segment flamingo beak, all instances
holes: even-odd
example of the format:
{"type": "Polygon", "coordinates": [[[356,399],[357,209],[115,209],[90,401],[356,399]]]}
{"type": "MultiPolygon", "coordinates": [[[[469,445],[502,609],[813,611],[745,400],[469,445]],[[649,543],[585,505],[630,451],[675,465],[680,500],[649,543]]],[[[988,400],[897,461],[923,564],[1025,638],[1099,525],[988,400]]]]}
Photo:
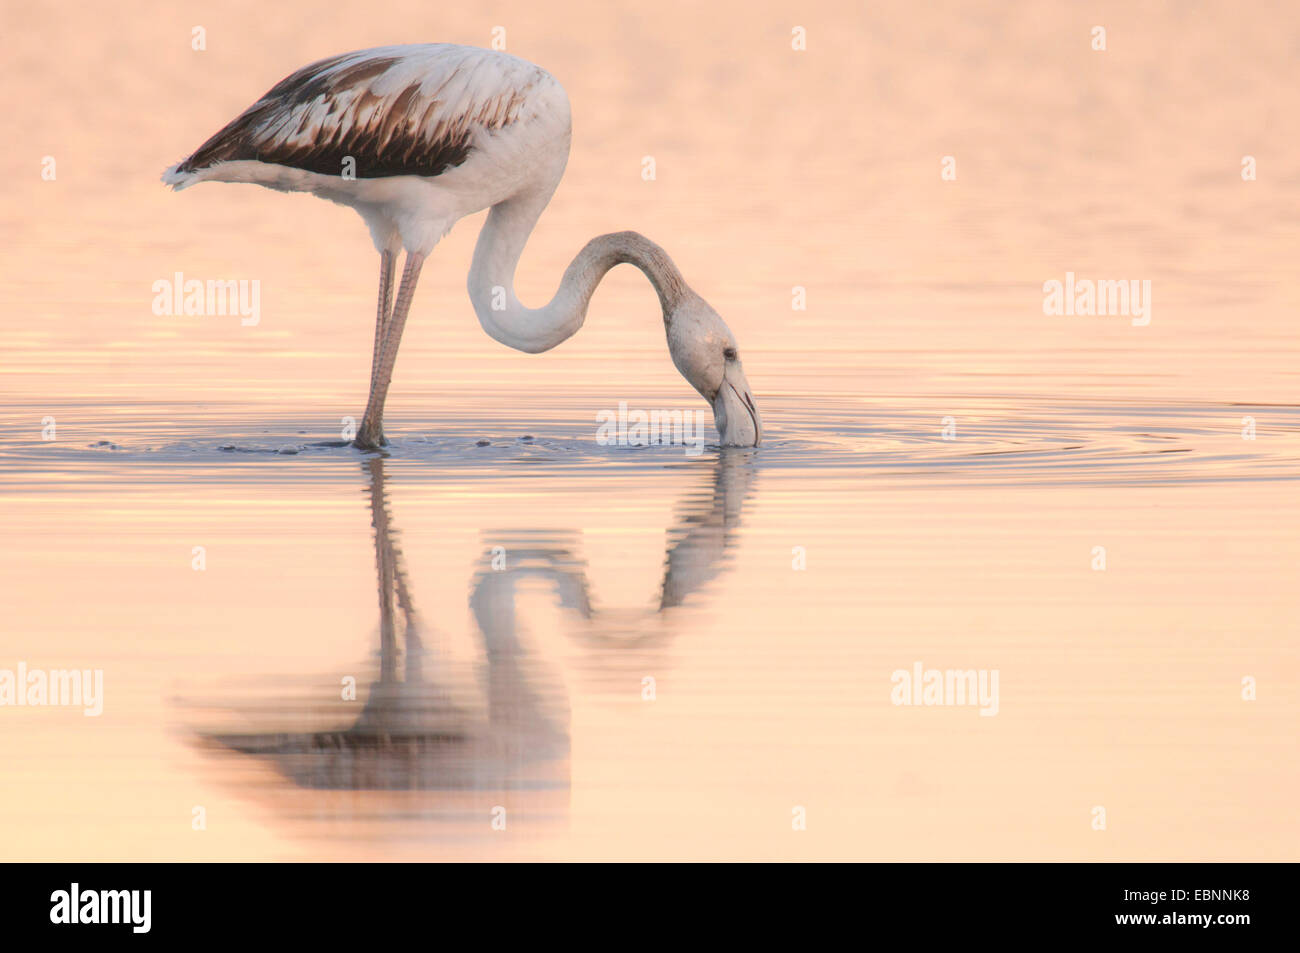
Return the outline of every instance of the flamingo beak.
{"type": "Polygon", "coordinates": [[[711,402],[713,407],[716,427],[721,437],[721,445],[725,447],[754,447],[760,445],[762,436],[762,421],[740,361],[728,361],[725,367],[722,384],[711,402]]]}

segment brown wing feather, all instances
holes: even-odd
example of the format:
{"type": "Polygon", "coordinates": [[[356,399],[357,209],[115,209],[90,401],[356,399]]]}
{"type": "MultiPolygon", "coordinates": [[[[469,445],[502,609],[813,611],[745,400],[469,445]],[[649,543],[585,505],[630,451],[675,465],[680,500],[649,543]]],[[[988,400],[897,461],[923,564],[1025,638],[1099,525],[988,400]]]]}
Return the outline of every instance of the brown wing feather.
{"type": "Polygon", "coordinates": [[[516,66],[503,70],[487,51],[455,48],[453,54],[439,54],[432,48],[416,48],[416,53],[392,48],[340,55],[306,66],[280,81],[259,100],[210,139],[177,167],[177,173],[194,172],[228,160],[256,160],[328,175],[341,175],[350,157],[357,179],[399,175],[435,176],[464,162],[470,153],[474,127],[497,129],[516,120],[534,78],[516,75],[516,66]]]}

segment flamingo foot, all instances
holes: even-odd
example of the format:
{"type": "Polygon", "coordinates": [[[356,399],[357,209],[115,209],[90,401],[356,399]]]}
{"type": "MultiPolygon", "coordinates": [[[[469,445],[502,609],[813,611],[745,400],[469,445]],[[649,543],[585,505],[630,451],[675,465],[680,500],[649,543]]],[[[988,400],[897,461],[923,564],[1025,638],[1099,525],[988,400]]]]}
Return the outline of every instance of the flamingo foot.
{"type": "Polygon", "coordinates": [[[388,446],[388,441],[383,433],[382,424],[372,425],[369,418],[364,418],[361,426],[353,442],[353,446],[361,450],[372,451],[388,446]]]}

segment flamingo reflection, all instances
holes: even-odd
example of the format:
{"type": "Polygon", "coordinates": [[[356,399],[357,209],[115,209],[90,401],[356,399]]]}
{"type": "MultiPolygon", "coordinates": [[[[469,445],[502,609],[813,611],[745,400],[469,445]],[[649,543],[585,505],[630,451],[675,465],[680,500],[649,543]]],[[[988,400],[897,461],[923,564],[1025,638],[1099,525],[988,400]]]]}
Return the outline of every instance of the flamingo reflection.
{"type": "Polygon", "coordinates": [[[639,609],[603,608],[593,594],[577,534],[517,529],[498,534],[484,549],[471,583],[469,604],[483,650],[475,678],[438,651],[438,636],[416,610],[399,536],[393,526],[385,483],[385,458],[376,455],[364,461],[374,533],[379,621],[378,667],[360,712],[338,728],[342,710],[355,711],[355,701],[273,701],[259,707],[290,728],[201,733],[206,741],[222,749],[267,760],[291,783],[305,788],[349,790],[533,790],[569,787],[568,696],[558,675],[527,648],[518,600],[522,585],[540,579],[551,589],[557,608],[574,616],[573,634],[586,670],[603,679],[621,679],[628,667],[644,665],[646,653],[661,652],[672,630],[672,611],[727,568],[741,511],[754,471],[744,454],[720,454],[706,481],[681,500],[667,534],[663,578],[655,598],[639,609]]]}

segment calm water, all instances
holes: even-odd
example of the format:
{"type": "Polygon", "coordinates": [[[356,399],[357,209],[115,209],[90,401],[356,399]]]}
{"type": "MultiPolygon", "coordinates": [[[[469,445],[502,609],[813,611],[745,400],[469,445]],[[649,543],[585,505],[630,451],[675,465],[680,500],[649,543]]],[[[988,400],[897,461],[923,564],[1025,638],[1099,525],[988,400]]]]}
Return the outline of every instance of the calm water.
{"type": "Polygon", "coordinates": [[[138,3],[125,13],[8,9],[6,150],[0,157],[0,361],[0,668],[102,668],[105,710],[0,707],[0,856],[9,859],[868,858],[891,859],[1295,859],[1300,596],[1300,348],[1295,337],[1300,23],[1291,13],[1242,20],[1228,3],[1051,13],[1038,5],[962,4],[921,17],[905,3],[865,12],[849,5],[583,10],[574,30],[521,3],[481,14],[400,4],[368,26],[237,3],[197,13],[138,3]],[[424,272],[389,400],[389,453],[370,457],[330,444],[365,402],[376,258],[354,214],[312,199],[220,185],[169,195],[156,176],[297,64],[342,50],[410,39],[484,43],[504,23],[510,49],[554,71],[574,100],[575,138],[568,174],[524,257],[519,294],[536,304],[592,233],[634,227],[662,243],[737,333],[768,434],[757,452],[599,446],[595,414],[618,407],[705,409],[667,361],[653,294],[635,271],[612,273],[577,338],[543,357],[510,353],[480,332],[463,289],[477,217],[448,236],[424,272]],[[1152,318],[1044,316],[1042,284],[1066,275],[1152,281],[1152,318]],[[153,281],[185,276],[259,280],[261,318],[154,316],[153,281]],[[998,707],[894,705],[892,674],[914,667],[998,671],[998,707]],[[791,20],[808,27],[808,50],[790,51],[791,20]],[[1092,24],[1108,25],[1108,50],[1088,49],[1092,24]],[[956,156],[957,180],[939,178],[942,156],[956,156]],[[1258,180],[1240,178],[1245,154],[1258,159],[1258,180]],[[194,24],[206,27],[207,50],[190,49],[194,24]]]}

